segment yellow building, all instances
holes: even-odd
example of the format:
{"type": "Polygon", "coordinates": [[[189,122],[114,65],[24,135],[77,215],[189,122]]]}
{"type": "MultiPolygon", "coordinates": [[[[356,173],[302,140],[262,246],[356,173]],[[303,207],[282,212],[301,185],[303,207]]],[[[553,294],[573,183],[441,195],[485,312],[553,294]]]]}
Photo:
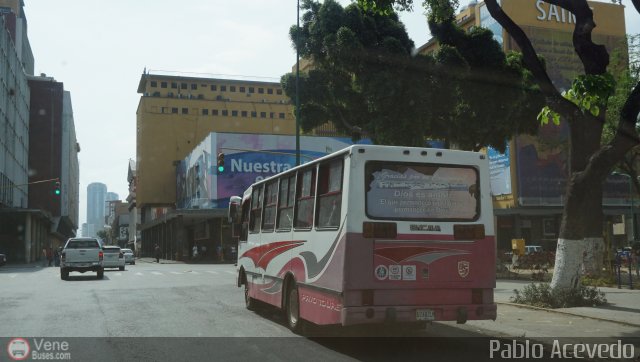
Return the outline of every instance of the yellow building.
{"type": "MultiPolygon", "coordinates": [[[[492,163],[492,188],[497,227],[498,245],[499,249],[510,249],[510,239],[523,238],[528,243],[553,247],[557,239],[562,211],[564,191],[568,174],[567,146],[568,142],[568,127],[564,123],[559,127],[551,124],[541,127],[537,136],[518,136],[511,140],[507,154],[494,156],[498,163],[492,163]],[[494,181],[501,187],[494,188],[494,181]]],[[[576,76],[584,73],[582,64],[574,50],[572,41],[575,19],[572,14],[558,6],[539,0],[500,0],[501,7],[527,35],[537,52],[545,58],[548,73],[555,86],[561,91],[568,89],[576,76]]],[[[624,7],[616,3],[590,2],[596,25],[591,37],[595,43],[605,45],[610,55],[618,53],[626,60],[627,55],[624,7]]],[[[460,11],[456,18],[458,25],[465,29],[475,26],[481,26],[492,30],[494,37],[503,47],[504,51],[518,50],[517,44],[508,34],[490,15],[484,3],[472,1],[460,11]]],[[[605,188],[604,202],[606,215],[622,214],[620,189],[626,187],[610,180],[605,188]]],[[[438,49],[438,43],[433,39],[417,49],[420,54],[428,54],[438,49]]]]}
{"type": "Polygon", "coordinates": [[[174,161],[184,159],[210,132],[224,132],[295,135],[295,118],[290,100],[284,93],[280,83],[250,80],[207,78],[176,75],[154,74],[145,71],[140,80],[138,90],[141,96],[137,111],[137,175],[136,204],[141,213],[142,224],[152,220],[167,209],[173,207],[176,201],[175,167],[174,161]]]}

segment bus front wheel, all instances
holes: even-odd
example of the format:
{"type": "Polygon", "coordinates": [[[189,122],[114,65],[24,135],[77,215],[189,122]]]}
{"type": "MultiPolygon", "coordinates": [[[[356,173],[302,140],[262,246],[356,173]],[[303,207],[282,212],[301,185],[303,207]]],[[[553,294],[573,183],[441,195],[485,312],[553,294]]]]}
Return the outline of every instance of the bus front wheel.
{"type": "Polygon", "coordinates": [[[299,302],[299,298],[298,289],[295,283],[291,283],[290,287],[288,288],[286,310],[286,318],[288,327],[296,334],[303,334],[303,322],[300,317],[299,302]]]}

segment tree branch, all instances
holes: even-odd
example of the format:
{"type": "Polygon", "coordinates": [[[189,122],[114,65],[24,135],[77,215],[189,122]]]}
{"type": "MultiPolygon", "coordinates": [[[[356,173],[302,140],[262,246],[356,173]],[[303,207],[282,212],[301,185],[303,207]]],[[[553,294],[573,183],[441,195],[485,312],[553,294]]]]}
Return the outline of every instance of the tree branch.
{"type": "MultiPolygon", "coordinates": [[[[567,100],[560,94],[551,81],[545,69],[528,37],[524,32],[502,9],[497,3],[497,0],[486,0],[485,3],[491,15],[508,33],[517,43],[522,52],[524,64],[532,73],[536,82],[540,88],[550,106],[557,112],[565,117],[571,124],[573,117],[572,115],[580,111],[576,105],[567,100]]],[[[566,3],[570,0],[548,0],[547,2],[566,3]]]]}
{"type": "Polygon", "coordinates": [[[632,0],[632,2],[637,12],[640,13],[640,0],[632,0]]]}

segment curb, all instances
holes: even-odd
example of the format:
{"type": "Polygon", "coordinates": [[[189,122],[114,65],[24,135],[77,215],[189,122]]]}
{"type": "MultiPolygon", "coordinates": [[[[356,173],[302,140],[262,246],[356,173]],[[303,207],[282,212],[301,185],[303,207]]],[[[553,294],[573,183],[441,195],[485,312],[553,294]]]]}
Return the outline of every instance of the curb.
{"type": "Polygon", "coordinates": [[[620,324],[633,327],[640,327],[640,324],[632,323],[624,321],[585,315],[571,312],[533,306],[514,303],[506,302],[494,302],[497,304],[512,306],[514,307],[528,309],[542,311],[567,315],[578,317],[587,318],[595,320],[603,321],[607,322],[620,324]]]}

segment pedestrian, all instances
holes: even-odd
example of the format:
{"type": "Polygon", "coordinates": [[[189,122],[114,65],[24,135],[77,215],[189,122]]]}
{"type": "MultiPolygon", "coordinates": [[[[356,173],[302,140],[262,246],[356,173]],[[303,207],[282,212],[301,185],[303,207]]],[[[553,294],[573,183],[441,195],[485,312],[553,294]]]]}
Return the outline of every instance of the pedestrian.
{"type": "Polygon", "coordinates": [[[216,249],[217,249],[217,256],[218,260],[222,261],[223,256],[222,251],[222,246],[220,245],[218,245],[216,249]]]}
{"type": "Polygon", "coordinates": [[[157,243],[155,246],[154,250],[155,254],[156,262],[159,263],[160,256],[161,252],[160,248],[157,243]]]}
{"type": "Polygon", "coordinates": [[[54,266],[58,267],[60,264],[60,255],[59,250],[57,247],[54,252],[54,266]]]}
{"type": "Polygon", "coordinates": [[[206,255],[207,249],[205,245],[204,244],[201,248],[201,252],[203,260],[204,259],[206,259],[207,253],[206,255]]]}
{"type": "Polygon", "coordinates": [[[48,248],[44,247],[43,246],[42,253],[43,266],[46,266],[47,264],[47,249],[48,248]]]}
{"type": "Polygon", "coordinates": [[[52,263],[53,265],[53,249],[50,248],[52,247],[48,247],[47,250],[47,265],[51,266],[52,263]]]}
{"type": "Polygon", "coordinates": [[[196,260],[198,256],[198,249],[197,244],[194,244],[193,248],[192,249],[192,260],[196,260]]]}
{"type": "Polygon", "coordinates": [[[640,277],[640,248],[636,248],[632,253],[634,262],[635,262],[636,276],[636,277],[640,277]]]}

